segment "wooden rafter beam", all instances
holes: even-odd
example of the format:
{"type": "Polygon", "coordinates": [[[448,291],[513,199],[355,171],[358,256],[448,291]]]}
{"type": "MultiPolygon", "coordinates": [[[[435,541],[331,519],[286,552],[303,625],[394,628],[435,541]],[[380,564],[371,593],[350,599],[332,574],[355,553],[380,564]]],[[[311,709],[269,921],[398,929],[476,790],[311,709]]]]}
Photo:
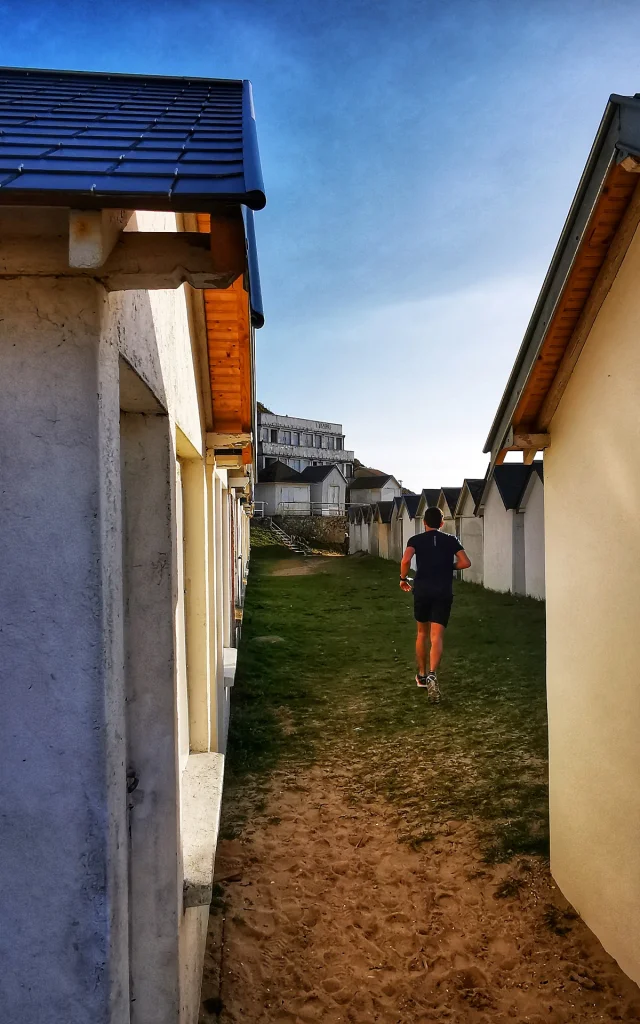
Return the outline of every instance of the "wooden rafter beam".
{"type": "Polygon", "coordinates": [[[215,451],[220,450],[224,451],[235,450],[241,450],[251,443],[252,437],[251,432],[238,432],[234,433],[210,432],[206,436],[206,443],[207,447],[215,451]]]}
{"type": "Polygon", "coordinates": [[[550,443],[550,435],[545,432],[525,432],[512,428],[508,433],[503,447],[508,450],[522,450],[526,451],[532,449],[536,451],[542,450],[548,447],[550,443]]]}
{"type": "Polygon", "coordinates": [[[70,267],[69,262],[69,246],[67,238],[59,236],[42,244],[41,240],[22,237],[0,239],[0,278],[31,277],[90,277],[99,281],[109,291],[171,289],[186,283],[197,289],[226,289],[238,277],[236,265],[224,267],[222,261],[214,268],[209,238],[199,232],[128,232],[122,234],[104,264],[99,267],[70,267]]]}
{"type": "Polygon", "coordinates": [[[132,216],[132,211],[118,210],[69,210],[69,267],[83,269],[98,268],[103,266],[119,239],[122,231],[132,216]]]}
{"type": "Polygon", "coordinates": [[[529,465],[533,462],[537,453],[549,447],[551,440],[549,433],[537,432],[528,432],[516,429],[510,428],[504,440],[502,447],[495,460],[495,465],[502,465],[508,451],[522,451],[524,464],[529,465]]]}
{"type": "Polygon", "coordinates": [[[245,272],[247,263],[246,244],[244,222],[239,207],[233,207],[226,211],[210,215],[210,229],[211,252],[214,271],[221,273],[234,272],[234,280],[245,272]]]}

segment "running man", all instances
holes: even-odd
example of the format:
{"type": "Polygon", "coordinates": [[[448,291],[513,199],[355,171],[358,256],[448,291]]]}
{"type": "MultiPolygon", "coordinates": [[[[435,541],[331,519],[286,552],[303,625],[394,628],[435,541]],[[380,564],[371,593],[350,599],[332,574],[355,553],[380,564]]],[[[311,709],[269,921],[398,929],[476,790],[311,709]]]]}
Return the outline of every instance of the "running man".
{"type": "Polygon", "coordinates": [[[426,510],[424,518],[424,532],[409,539],[401,564],[400,588],[408,593],[412,590],[407,578],[413,556],[416,555],[417,571],[413,582],[414,604],[414,614],[417,624],[416,655],[418,668],[416,679],[418,687],[427,688],[429,700],[438,704],[440,697],[437,673],[443,650],[444,631],[448,623],[453,600],[452,580],[454,571],[469,568],[471,563],[457,538],[441,531],[443,516],[438,507],[431,507],[426,510]],[[427,645],[430,639],[429,670],[427,674],[427,645]]]}

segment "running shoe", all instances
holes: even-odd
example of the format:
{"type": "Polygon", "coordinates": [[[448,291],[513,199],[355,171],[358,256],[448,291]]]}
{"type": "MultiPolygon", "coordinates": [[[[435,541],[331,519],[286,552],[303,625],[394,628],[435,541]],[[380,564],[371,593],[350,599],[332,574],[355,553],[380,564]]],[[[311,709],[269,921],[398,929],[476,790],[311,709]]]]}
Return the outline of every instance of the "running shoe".
{"type": "Polygon", "coordinates": [[[415,680],[418,687],[421,688],[427,688],[427,677],[419,674],[416,674],[415,680]]]}
{"type": "Polygon", "coordinates": [[[440,702],[440,698],[441,696],[436,674],[435,672],[430,672],[426,678],[426,683],[429,701],[436,704],[440,702]]]}

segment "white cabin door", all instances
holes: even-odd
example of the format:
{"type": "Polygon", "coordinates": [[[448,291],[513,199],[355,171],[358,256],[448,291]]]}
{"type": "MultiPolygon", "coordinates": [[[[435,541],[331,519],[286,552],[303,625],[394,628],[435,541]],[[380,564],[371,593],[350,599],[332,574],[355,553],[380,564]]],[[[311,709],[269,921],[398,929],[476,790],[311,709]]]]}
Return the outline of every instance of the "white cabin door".
{"type": "Polygon", "coordinates": [[[340,498],[340,489],[339,485],[329,485],[329,502],[333,509],[339,508],[340,498]]]}
{"type": "Polygon", "coordinates": [[[296,488],[292,487],[282,487],[281,500],[283,504],[283,511],[296,511],[295,501],[296,503],[296,488]]]}

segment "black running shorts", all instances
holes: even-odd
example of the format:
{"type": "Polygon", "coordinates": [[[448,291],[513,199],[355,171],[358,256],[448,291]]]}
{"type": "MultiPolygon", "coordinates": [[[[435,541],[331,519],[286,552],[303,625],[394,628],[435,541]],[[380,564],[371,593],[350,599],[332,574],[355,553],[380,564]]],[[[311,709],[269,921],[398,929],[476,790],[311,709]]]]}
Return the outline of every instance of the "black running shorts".
{"type": "Polygon", "coordinates": [[[453,597],[435,597],[422,595],[418,593],[414,593],[414,616],[416,621],[420,623],[434,622],[446,627],[448,623],[451,611],[453,601],[453,597]]]}

